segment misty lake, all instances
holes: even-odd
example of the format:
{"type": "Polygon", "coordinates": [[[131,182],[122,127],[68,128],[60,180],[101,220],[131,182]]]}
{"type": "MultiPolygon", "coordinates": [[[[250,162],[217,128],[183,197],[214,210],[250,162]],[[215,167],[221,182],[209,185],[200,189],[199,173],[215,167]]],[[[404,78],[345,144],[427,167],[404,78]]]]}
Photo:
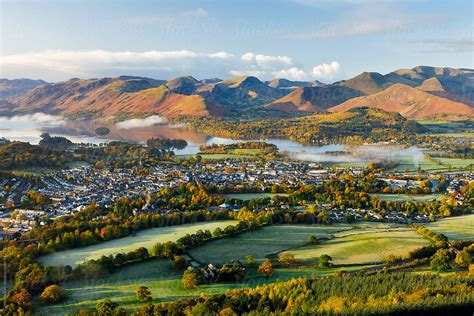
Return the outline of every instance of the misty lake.
{"type": "MultiPolygon", "coordinates": [[[[77,143],[105,143],[113,140],[144,143],[152,137],[158,138],[185,139],[189,145],[184,149],[176,152],[177,155],[187,155],[199,153],[200,144],[229,144],[242,141],[211,136],[187,130],[180,127],[167,124],[159,117],[151,117],[144,119],[133,119],[113,125],[105,124],[92,120],[78,120],[74,121],[58,116],[36,113],[36,114],[8,117],[0,117],[0,138],[4,137],[8,139],[28,142],[35,144],[39,142],[41,133],[46,132],[56,136],[63,136],[77,143]],[[111,130],[107,136],[100,136],[95,133],[95,128],[106,126],[111,130]]],[[[290,157],[308,161],[341,163],[345,162],[364,163],[370,161],[378,160],[412,158],[416,160],[422,159],[424,155],[421,149],[417,147],[406,148],[395,145],[378,145],[352,146],[335,144],[323,146],[306,146],[292,141],[271,139],[273,140],[253,140],[257,141],[263,141],[274,144],[282,151],[286,151],[290,157]]]]}

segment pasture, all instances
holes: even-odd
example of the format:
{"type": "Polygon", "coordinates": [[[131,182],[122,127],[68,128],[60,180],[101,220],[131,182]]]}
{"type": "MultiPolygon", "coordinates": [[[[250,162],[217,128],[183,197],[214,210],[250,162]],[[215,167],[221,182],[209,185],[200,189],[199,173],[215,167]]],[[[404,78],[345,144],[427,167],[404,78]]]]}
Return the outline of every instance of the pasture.
{"type": "Polygon", "coordinates": [[[456,240],[470,239],[474,239],[474,214],[470,214],[472,215],[468,215],[446,218],[442,219],[438,221],[427,224],[426,226],[433,231],[437,233],[441,233],[446,235],[449,239],[456,240]]]}
{"type": "Polygon", "coordinates": [[[223,228],[227,226],[236,224],[238,222],[229,220],[227,221],[203,222],[176,226],[153,228],[140,231],[134,235],[89,246],[62,251],[44,256],[38,258],[38,261],[45,266],[69,265],[73,267],[82,262],[87,260],[100,258],[103,255],[108,255],[120,253],[130,252],[139,248],[144,247],[150,250],[157,242],[175,241],[187,234],[191,234],[201,229],[204,230],[208,229],[212,231],[218,227],[223,228]]]}
{"type": "Polygon", "coordinates": [[[296,256],[294,257],[307,265],[317,264],[320,256],[324,254],[330,255],[333,259],[333,264],[346,266],[357,265],[365,265],[382,263],[385,257],[390,254],[401,256],[406,255],[410,250],[424,246],[429,244],[429,241],[419,236],[412,228],[390,228],[390,229],[375,231],[349,232],[346,234],[336,234],[335,238],[317,245],[312,245],[290,251],[296,256]]]}
{"type": "Polygon", "coordinates": [[[357,224],[314,225],[274,225],[265,227],[260,230],[236,236],[210,242],[204,245],[190,250],[189,254],[199,262],[208,263],[222,263],[235,259],[244,260],[245,256],[250,255],[255,256],[258,261],[263,261],[266,256],[278,254],[280,252],[305,246],[308,236],[315,236],[319,238],[325,237],[330,238],[339,234],[347,234],[361,232],[369,232],[383,230],[400,226],[396,224],[364,223],[357,224]]]}

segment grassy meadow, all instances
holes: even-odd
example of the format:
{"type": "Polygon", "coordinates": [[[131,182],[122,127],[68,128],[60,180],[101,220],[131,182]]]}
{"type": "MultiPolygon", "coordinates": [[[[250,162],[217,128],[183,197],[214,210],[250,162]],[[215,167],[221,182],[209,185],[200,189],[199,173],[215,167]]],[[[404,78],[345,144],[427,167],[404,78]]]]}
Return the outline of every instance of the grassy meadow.
{"type": "Polygon", "coordinates": [[[426,226],[433,231],[437,233],[441,233],[445,234],[448,238],[453,240],[474,239],[474,214],[470,214],[472,215],[467,215],[455,217],[445,218],[438,221],[427,224],[426,226]]]}
{"type": "Polygon", "coordinates": [[[212,231],[218,227],[223,228],[227,226],[236,224],[237,221],[226,220],[228,221],[205,222],[175,226],[146,229],[139,232],[137,234],[89,246],[62,251],[44,256],[38,258],[38,261],[45,266],[69,265],[73,267],[82,262],[91,259],[96,259],[104,255],[108,255],[133,251],[141,247],[151,249],[157,242],[175,241],[187,234],[191,234],[201,229],[203,230],[208,229],[212,231]]]}
{"type": "Polygon", "coordinates": [[[347,266],[356,265],[366,265],[382,263],[385,257],[390,254],[401,256],[406,255],[410,250],[424,246],[429,244],[429,241],[423,238],[412,229],[408,228],[397,228],[389,229],[373,232],[363,231],[359,233],[341,234],[339,237],[337,233],[335,238],[317,245],[311,245],[290,251],[295,255],[296,259],[307,264],[317,264],[319,256],[326,254],[332,256],[334,265],[343,265],[347,266]]]}

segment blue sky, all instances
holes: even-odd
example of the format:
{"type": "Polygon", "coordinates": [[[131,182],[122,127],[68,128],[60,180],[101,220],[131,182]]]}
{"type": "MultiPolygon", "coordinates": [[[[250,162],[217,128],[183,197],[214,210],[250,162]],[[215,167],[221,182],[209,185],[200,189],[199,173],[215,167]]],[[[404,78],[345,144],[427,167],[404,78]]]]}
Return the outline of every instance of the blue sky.
{"type": "Polygon", "coordinates": [[[25,77],[56,81],[76,77],[116,76],[121,74],[140,75],[166,79],[182,75],[192,75],[199,79],[213,77],[224,78],[239,75],[255,75],[263,79],[286,77],[290,79],[332,81],[348,78],[364,71],[376,71],[384,73],[400,68],[409,68],[419,65],[462,67],[473,68],[473,1],[383,0],[307,0],[253,1],[209,0],[205,1],[75,0],[58,1],[38,0],[0,0],[0,56],[0,77],[14,78],[25,77]]]}

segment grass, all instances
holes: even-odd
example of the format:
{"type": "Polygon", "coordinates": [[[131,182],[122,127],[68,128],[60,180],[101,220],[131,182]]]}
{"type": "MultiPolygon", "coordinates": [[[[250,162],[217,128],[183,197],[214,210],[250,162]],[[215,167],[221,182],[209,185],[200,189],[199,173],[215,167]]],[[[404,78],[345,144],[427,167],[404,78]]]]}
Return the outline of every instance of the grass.
{"type": "Polygon", "coordinates": [[[446,235],[450,239],[455,240],[474,239],[474,214],[470,214],[472,215],[467,215],[455,217],[445,218],[438,221],[427,224],[426,226],[433,231],[437,233],[442,233],[446,235]]]}
{"type": "Polygon", "coordinates": [[[438,200],[440,201],[446,195],[440,194],[432,194],[420,195],[400,194],[373,194],[373,196],[377,196],[380,200],[385,201],[394,201],[398,202],[409,201],[422,201],[422,202],[438,200]]]}
{"type": "Polygon", "coordinates": [[[227,262],[233,259],[244,260],[245,256],[252,255],[256,257],[258,261],[263,261],[267,255],[303,245],[309,236],[326,237],[335,232],[346,229],[351,229],[350,225],[335,225],[331,226],[317,225],[271,225],[256,231],[224,239],[213,241],[202,246],[190,250],[189,254],[199,262],[208,263],[206,262],[220,263],[227,262]]]}
{"type": "Polygon", "coordinates": [[[272,198],[275,196],[288,196],[288,194],[282,193],[235,193],[231,193],[222,195],[226,198],[231,198],[235,199],[246,200],[264,198],[272,198]]]}
{"type": "Polygon", "coordinates": [[[265,227],[261,230],[211,242],[197,248],[191,249],[188,253],[198,261],[204,263],[220,263],[227,262],[233,259],[244,260],[245,256],[250,255],[255,256],[258,261],[263,261],[266,256],[273,255],[286,250],[293,249],[304,246],[308,237],[312,235],[319,238],[324,237],[330,237],[337,234],[353,232],[370,232],[400,226],[395,224],[363,223],[359,224],[313,225],[274,225],[265,227]]]}
{"type": "Polygon", "coordinates": [[[140,247],[144,247],[150,250],[157,242],[175,241],[187,234],[193,233],[200,229],[204,230],[208,229],[212,231],[218,227],[223,228],[232,224],[236,224],[236,221],[218,221],[214,222],[206,222],[167,227],[154,228],[143,230],[134,235],[125,237],[118,239],[89,246],[62,251],[44,256],[38,258],[38,261],[45,266],[69,265],[73,267],[84,261],[92,259],[96,259],[104,255],[108,255],[133,251],[140,247]]]}
{"type": "Polygon", "coordinates": [[[153,302],[172,301],[184,298],[197,296],[201,293],[210,294],[224,293],[230,289],[253,287],[265,284],[285,281],[292,278],[306,276],[325,276],[341,270],[350,271],[371,267],[375,261],[381,261],[381,253],[405,254],[412,247],[429,243],[411,229],[403,228],[396,224],[366,222],[354,224],[322,225],[280,225],[268,226],[258,231],[211,242],[190,251],[191,255],[200,261],[218,263],[237,258],[242,260],[247,255],[254,255],[261,261],[265,256],[289,249],[304,264],[294,267],[275,266],[274,274],[269,278],[264,278],[253,268],[248,268],[246,277],[239,283],[226,283],[203,285],[193,290],[183,289],[181,282],[181,274],[173,270],[169,261],[162,259],[153,259],[125,267],[113,274],[92,280],[82,280],[67,282],[61,285],[67,294],[66,300],[57,305],[46,306],[37,301],[35,311],[43,315],[61,315],[83,308],[92,309],[101,299],[110,298],[121,306],[128,309],[136,308],[143,304],[136,301],[135,291],[138,286],[147,286],[152,294],[153,302]],[[323,253],[327,253],[333,256],[337,265],[329,269],[320,269],[315,266],[316,258],[323,253]],[[305,241],[309,235],[334,238],[322,244],[313,246],[305,246],[305,241]]]}
{"type": "Polygon", "coordinates": [[[469,170],[470,165],[474,164],[474,159],[450,158],[441,158],[435,157],[431,160],[424,158],[418,161],[415,161],[411,158],[403,158],[399,160],[399,164],[395,168],[396,171],[400,171],[417,172],[419,167],[422,171],[431,172],[440,172],[442,173],[452,171],[465,171],[469,170]],[[448,167],[451,166],[451,169],[448,167]]]}
{"type": "Polygon", "coordinates": [[[296,259],[308,264],[317,264],[319,257],[324,254],[330,255],[333,259],[334,264],[339,265],[366,265],[382,263],[385,257],[390,254],[404,256],[411,250],[429,244],[428,240],[421,238],[412,228],[392,228],[384,231],[368,232],[355,233],[337,236],[333,239],[318,245],[313,245],[304,247],[291,251],[295,256],[296,259]]]}
{"type": "MultiPolygon", "coordinates": [[[[142,285],[148,287],[152,294],[153,302],[173,301],[179,299],[198,296],[202,292],[206,294],[213,294],[224,293],[230,289],[254,287],[265,284],[285,281],[296,277],[318,275],[318,276],[331,275],[340,268],[322,270],[304,267],[296,268],[276,268],[273,275],[267,279],[256,272],[256,268],[249,268],[246,277],[239,283],[225,283],[202,285],[193,290],[184,289],[181,282],[181,274],[173,270],[169,261],[161,259],[153,259],[148,261],[122,268],[120,271],[98,279],[73,281],[65,283],[61,285],[67,296],[64,301],[56,305],[43,305],[37,300],[35,310],[39,315],[62,315],[82,308],[91,309],[102,299],[109,298],[116,302],[122,307],[129,309],[137,308],[145,303],[139,303],[136,299],[135,292],[137,287],[142,285]]],[[[343,269],[347,271],[364,268],[366,266],[356,266],[343,269]]]]}

